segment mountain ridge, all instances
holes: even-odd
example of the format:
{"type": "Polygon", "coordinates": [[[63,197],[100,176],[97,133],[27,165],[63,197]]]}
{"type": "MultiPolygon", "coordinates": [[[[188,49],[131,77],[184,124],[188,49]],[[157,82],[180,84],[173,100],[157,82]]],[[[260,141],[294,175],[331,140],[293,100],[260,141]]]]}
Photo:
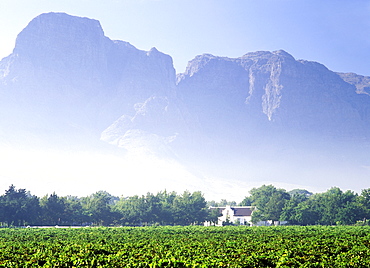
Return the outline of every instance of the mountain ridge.
{"type": "Polygon", "coordinates": [[[88,127],[92,126],[99,117],[100,129],[124,115],[135,117],[135,107],[142,103],[149,103],[157,97],[166,99],[178,105],[190,119],[191,123],[199,120],[211,133],[217,122],[212,123],[213,117],[220,118],[225,121],[235,121],[232,127],[236,127],[239,121],[246,123],[250,127],[262,127],[263,131],[268,124],[265,119],[275,125],[301,130],[307,126],[307,131],[318,130],[331,135],[341,133],[345,136],[358,135],[369,136],[366,126],[370,123],[369,98],[363,95],[369,95],[370,78],[353,74],[334,73],[320,63],[303,60],[295,60],[293,56],[283,50],[250,52],[237,58],[220,57],[209,54],[198,55],[190,61],[184,73],[176,75],[171,57],[153,48],[147,52],[139,50],[127,42],[121,41],[113,41],[106,37],[99,21],[90,19],[71,16],[64,13],[45,13],[33,19],[19,35],[13,53],[0,62],[2,94],[6,95],[15,85],[14,96],[3,96],[11,100],[11,106],[20,101],[23,106],[33,106],[37,113],[40,108],[55,114],[65,113],[66,106],[71,112],[71,119],[83,111],[82,118],[70,124],[81,124],[89,120],[88,127]],[[333,133],[334,128],[338,129],[338,133],[333,133]],[[341,119],[348,120],[342,124],[341,119]],[[326,131],[323,125],[328,125],[326,131]]]}
{"type": "MultiPolygon", "coordinates": [[[[176,74],[171,56],[152,48],[148,51],[139,50],[128,42],[107,38],[98,20],[76,17],[61,13],[47,13],[37,17],[19,34],[13,53],[0,61],[0,139],[24,143],[41,143],[47,141],[57,146],[85,143],[103,146],[101,141],[118,146],[124,152],[138,152],[183,162],[190,166],[196,166],[203,175],[210,171],[221,175],[241,168],[245,172],[235,171],[236,180],[246,180],[243,176],[250,178],[243,165],[251,170],[265,162],[273,168],[269,174],[283,177],[278,166],[292,165],[305,169],[304,163],[295,162],[301,157],[308,163],[318,166],[317,170],[331,168],[331,159],[339,166],[348,160],[365,175],[362,167],[369,165],[366,158],[370,142],[370,77],[349,73],[335,73],[320,63],[304,60],[297,60],[285,50],[249,52],[237,58],[221,57],[208,54],[199,55],[190,61],[184,73],[176,74]],[[200,163],[205,163],[206,168],[202,168],[200,163]]],[[[307,184],[311,181],[306,177],[302,184],[307,184]]]]}

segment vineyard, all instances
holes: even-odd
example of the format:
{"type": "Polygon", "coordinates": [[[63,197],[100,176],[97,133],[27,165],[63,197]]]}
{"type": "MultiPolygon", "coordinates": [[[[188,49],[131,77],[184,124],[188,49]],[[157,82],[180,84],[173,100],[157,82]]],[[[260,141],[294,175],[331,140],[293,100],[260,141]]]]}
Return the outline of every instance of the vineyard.
{"type": "Polygon", "coordinates": [[[325,226],[295,227],[244,227],[240,226],[216,227],[189,226],[187,227],[155,227],[89,228],[54,228],[40,229],[30,228],[0,229],[0,267],[370,267],[370,226],[341,226],[331,227],[325,226]]]}

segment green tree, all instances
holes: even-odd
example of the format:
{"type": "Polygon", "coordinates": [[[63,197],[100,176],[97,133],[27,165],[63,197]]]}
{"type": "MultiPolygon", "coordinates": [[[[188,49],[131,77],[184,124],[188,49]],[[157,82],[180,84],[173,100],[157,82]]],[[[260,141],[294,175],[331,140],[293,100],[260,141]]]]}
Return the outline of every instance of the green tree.
{"type": "Polygon", "coordinates": [[[144,196],[140,197],[137,195],[129,197],[123,197],[116,203],[114,207],[114,211],[118,212],[120,215],[120,222],[123,224],[127,224],[140,225],[146,220],[146,216],[145,214],[146,210],[145,205],[145,200],[144,196]]]}
{"type": "Polygon", "coordinates": [[[369,218],[370,220],[370,188],[366,189],[363,189],[360,196],[358,197],[357,201],[359,205],[362,209],[363,217],[364,224],[369,218]]]}
{"type": "Polygon", "coordinates": [[[40,201],[38,197],[34,195],[31,195],[28,191],[27,193],[27,197],[26,202],[24,205],[25,211],[26,209],[25,218],[25,224],[30,225],[36,225],[40,224],[41,209],[40,205],[40,201]]]}
{"type": "Polygon", "coordinates": [[[173,191],[171,192],[163,191],[156,194],[159,199],[161,204],[161,213],[159,217],[161,225],[170,225],[174,224],[174,214],[173,207],[174,201],[177,195],[177,193],[173,191]]]}
{"type": "Polygon", "coordinates": [[[356,223],[359,220],[363,219],[365,214],[365,211],[364,211],[362,206],[361,205],[358,201],[359,198],[357,194],[352,191],[347,191],[342,193],[340,200],[340,207],[338,210],[338,215],[336,223],[343,224],[347,225],[356,223]]]}
{"type": "Polygon", "coordinates": [[[313,196],[302,202],[299,202],[290,215],[290,218],[287,220],[293,224],[306,225],[315,225],[319,223],[321,218],[320,207],[319,203],[316,200],[313,196]]]}
{"type": "Polygon", "coordinates": [[[0,212],[0,222],[4,222],[7,226],[13,225],[18,226],[30,224],[37,222],[39,215],[40,211],[39,202],[38,198],[27,193],[25,189],[16,189],[14,185],[11,185],[8,190],[5,191],[5,194],[0,197],[0,205],[1,209],[0,212]]]}
{"type": "Polygon", "coordinates": [[[248,196],[244,198],[239,204],[241,206],[252,206],[252,201],[250,197],[248,196]]]}
{"type": "Polygon", "coordinates": [[[314,195],[312,194],[314,193],[307,191],[309,190],[301,189],[294,189],[288,192],[291,196],[296,195],[303,195],[307,197],[314,195]]]}
{"type": "MultiPolygon", "coordinates": [[[[282,210],[282,212],[280,216],[280,220],[283,221],[288,221],[289,224],[301,224],[306,225],[302,223],[301,218],[300,212],[298,208],[299,204],[305,202],[308,198],[307,194],[303,192],[304,193],[296,191],[296,192],[291,193],[290,191],[291,199],[287,200],[282,210]]],[[[301,209],[303,208],[301,205],[301,209]]]]}
{"type": "Polygon", "coordinates": [[[162,206],[161,201],[159,196],[148,192],[144,198],[144,222],[148,223],[149,224],[155,223],[159,223],[162,212],[162,206]]]}
{"type": "Polygon", "coordinates": [[[88,222],[89,221],[89,217],[84,212],[84,210],[82,206],[80,198],[79,198],[75,196],[67,196],[62,199],[64,199],[65,209],[65,218],[70,225],[81,225],[88,222]]]}
{"type": "Polygon", "coordinates": [[[217,224],[218,222],[218,218],[223,215],[222,214],[220,210],[221,209],[216,208],[213,208],[209,209],[206,217],[206,221],[213,223],[211,224],[217,224]]]}
{"type": "Polygon", "coordinates": [[[358,220],[362,219],[364,212],[363,207],[359,201],[358,195],[351,191],[344,192],[336,186],[323,193],[318,193],[311,196],[306,200],[297,205],[291,218],[295,223],[303,225],[309,225],[318,224],[323,225],[346,224],[354,224],[358,220]]]}
{"type": "Polygon", "coordinates": [[[286,202],[290,199],[290,195],[283,189],[278,189],[272,185],[264,185],[258,188],[253,188],[250,192],[250,198],[252,202],[252,205],[256,207],[256,209],[252,215],[252,222],[255,223],[261,221],[271,220],[274,222],[279,220],[281,214],[286,202]]]}
{"type": "Polygon", "coordinates": [[[108,225],[113,223],[117,217],[117,214],[111,209],[114,204],[116,198],[105,191],[99,191],[87,197],[81,199],[82,203],[82,207],[85,215],[89,217],[89,219],[96,225],[108,225]]]}
{"type": "Polygon", "coordinates": [[[176,224],[183,225],[198,224],[205,221],[208,213],[206,206],[206,202],[201,192],[197,191],[193,193],[188,192],[190,191],[185,191],[182,195],[178,195],[174,200],[173,204],[174,222],[176,224]]]}
{"type": "Polygon", "coordinates": [[[49,196],[45,196],[40,200],[40,204],[42,211],[42,218],[43,224],[50,225],[58,225],[62,224],[63,221],[67,221],[67,219],[65,213],[65,206],[64,199],[60,197],[54,192],[54,193],[49,196]]]}
{"type": "Polygon", "coordinates": [[[229,201],[225,199],[221,199],[221,201],[217,202],[213,200],[211,201],[207,201],[207,206],[210,207],[208,206],[217,207],[225,207],[226,205],[235,206],[237,205],[236,201],[229,201]]]}

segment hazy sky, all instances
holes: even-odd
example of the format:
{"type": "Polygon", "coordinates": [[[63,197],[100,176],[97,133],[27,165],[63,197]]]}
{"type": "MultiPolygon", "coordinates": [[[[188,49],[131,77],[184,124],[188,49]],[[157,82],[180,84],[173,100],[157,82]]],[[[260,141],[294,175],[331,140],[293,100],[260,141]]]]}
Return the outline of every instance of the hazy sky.
{"type": "Polygon", "coordinates": [[[370,75],[370,0],[334,0],[328,1],[314,0],[169,0],[0,0],[0,58],[10,55],[17,35],[36,15],[47,12],[64,12],[74,15],[92,18],[99,20],[108,38],[128,41],[139,49],[148,50],[152,47],[172,56],[177,72],[183,72],[189,60],[200,54],[209,53],[221,56],[238,57],[250,51],[283,49],[298,59],[305,59],[320,62],[333,71],[344,72],[354,72],[364,75],[370,75]]]}

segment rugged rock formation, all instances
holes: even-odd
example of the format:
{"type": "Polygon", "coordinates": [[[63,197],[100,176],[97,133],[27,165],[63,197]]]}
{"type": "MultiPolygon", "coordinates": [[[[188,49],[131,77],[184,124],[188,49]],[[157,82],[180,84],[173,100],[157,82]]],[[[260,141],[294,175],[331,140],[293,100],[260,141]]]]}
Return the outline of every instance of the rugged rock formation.
{"type": "Polygon", "coordinates": [[[262,51],[250,53],[238,58],[219,57],[207,54],[195,57],[189,64],[185,72],[176,76],[171,57],[153,48],[148,52],[139,50],[127,42],[110,40],[104,33],[98,21],[71,16],[63,13],[49,13],[38,16],[19,34],[13,53],[0,62],[0,122],[4,136],[18,132],[25,135],[63,136],[70,138],[87,135],[96,140],[100,139],[127,149],[132,149],[133,145],[150,147],[153,152],[157,146],[163,152],[170,152],[194,146],[198,149],[204,147],[204,151],[222,151],[237,148],[242,151],[258,144],[279,142],[283,139],[290,141],[294,138],[300,141],[323,137],[327,140],[339,138],[349,140],[370,141],[370,99],[369,92],[370,78],[351,74],[336,74],[319,63],[295,59],[283,50],[272,52],[262,51]]]}
{"type": "MultiPolygon", "coordinates": [[[[368,160],[370,137],[370,78],[353,74],[340,74],[332,72],[319,63],[295,59],[285,51],[262,51],[249,53],[237,58],[219,57],[207,54],[197,56],[189,63],[185,73],[176,76],[171,57],[153,48],[149,51],[140,51],[127,42],[110,40],[104,33],[98,21],[59,13],[49,13],[38,16],[19,34],[13,54],[0,61],[0,145],[5,143],[23,148],[23,144],[43,145],[67,148],[77,144],[104,150],[118,152],[109,143],[118,146],[118,151],[129,159],[133,154],[125,154],[126,150],[152,156],[164,156],[170,163],[153,170],[171,169],[176,161],[176,168],[172,170],[175,184],[185,185],[174,177],[185,170],[178,163],[184,164],[203,179],[194,181],[195,188],[202,184],[207,191],[216,181],[222,182],[221,191],[232,185],[232,193],[245,190],[240,187],[254,181],[268,183],[272,180],[303,185],[321,185],[321,189],[335,185],[347,188],[360,187],[369,176],[368,160]]],[[[150,185],[163,185],[149,178],[150,185]]]]}
{"type": "Polygon", "coordinates": [[[54,134],[60,132],[65,134],[65,130],[77,132],[94,132],[96,136],[124,113],[134,116],[135,112],[134,106],[138,103],[144,103],[153,96],[163,96],[169,99],[176,99],[175,84],[175,73],[171,57],[160,52],[153,47],[149,52],[138,50],[127,42],[111,40],[105,36],[99,22],[91,19],[75,17],[62,13],[48,13],[36,17],[18,36],[15,48],[12,54],[0,62],[0,99],[3,128],[10,128],[24,133],[24,123],[29,128],[41,129],[54,134]],[[22,118],[21,123],[15,123],[22,118]]]}
{"type": "Polygon", "coordinates": [[[360,94],[365,94],[370,95],[370,77],[369,77],[358,75],[354,73],[338,73],[338,75],[340,75],[343,80],[350,84],[355,86],[356,88],[356,92],[360,94]]]}
{"type": "Polygon", "coordinates": [[[278,130],[280,132],[301,132],[348,138],[355,137],[359,138],[370,137],[369,133],[370,113],[369,115],[370,99],[366,95],[366,77],[357,83],[357,91],[337,74],[318,63],[301,60],[297,61],[290,55],[283,51],[261,52],[249,53],[239,58],[234,59],[217,57],[210,55],[199,56],[190,62],[184,74],[178,75],[178,87],[191,111],[196,111],[202,124],[211,124],[210,130],[217,126],[220,118],[232,120],[235,128],[260,128],[264,131],[278,130]]]}

